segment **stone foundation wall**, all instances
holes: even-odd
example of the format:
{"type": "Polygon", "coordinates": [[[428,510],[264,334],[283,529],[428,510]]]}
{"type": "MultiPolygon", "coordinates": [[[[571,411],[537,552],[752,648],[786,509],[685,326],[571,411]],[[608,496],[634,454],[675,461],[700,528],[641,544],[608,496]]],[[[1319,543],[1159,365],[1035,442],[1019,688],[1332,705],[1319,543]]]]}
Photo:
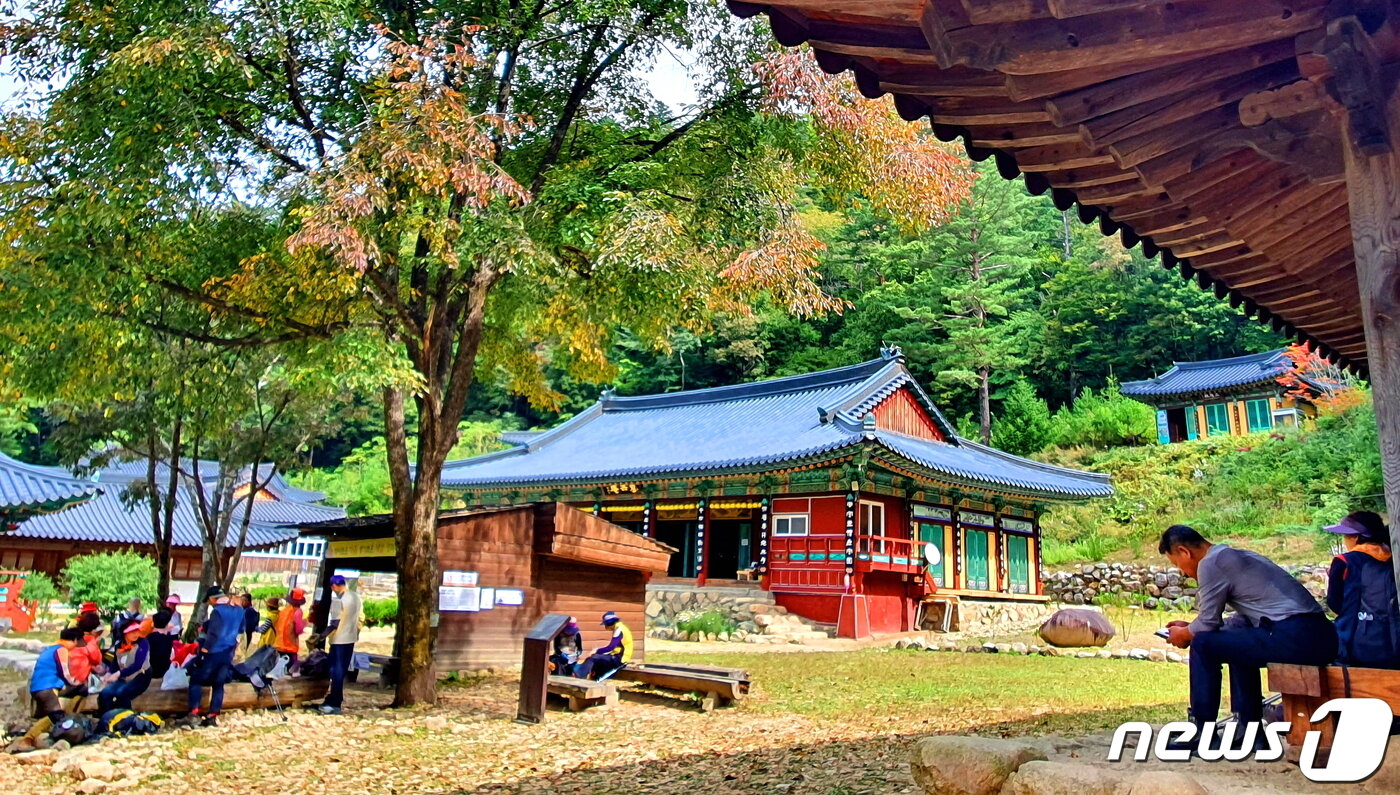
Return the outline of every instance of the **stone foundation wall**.
{"type": "Polygon", "coordinates": [[[806,619],[789,613],[786,608],[777,605],[771,593],[757,589],[725,588],[696,588],[680,586],[653,586],[648,588],[646,608],[648,636],[663,639],[686,640],[711,640],[754,643],[800,643],[804,641],[827,638],[828,634],[806,619]],[[689,619],[714,611],[727,619],[729,631],[704,636],[684,631],[679,625],[689,619]]]}
{"type": "MultiPolygon", "coordinates": [[[[1071,605],[1093,604],[1102,596],[1116,595],[1138,600],[1145,609],[1194,610],[1198,584],[1175,567],[1101,562],[1081,566],[1075,569],[1047,572],[1044,576],[1045,593],[1054,601],[1071,605]]],[[[1328,568],[1325,564],[1284,567],[1320,599],[1325,594],[1328,568]]]]}
{"type": "MultiPolygon", "coordinates": [[[[985,601],[962,599],[954,608],[954,612],[948,626],[949,631],[977,635],[986,635],[1017,632],[1038,627],[1054,613],[1058,606],[1039,602],[985,601]]],[[[926,612],[922,629],[940,629],[942,625],[941,610],[932,608],[926,612]]]]}

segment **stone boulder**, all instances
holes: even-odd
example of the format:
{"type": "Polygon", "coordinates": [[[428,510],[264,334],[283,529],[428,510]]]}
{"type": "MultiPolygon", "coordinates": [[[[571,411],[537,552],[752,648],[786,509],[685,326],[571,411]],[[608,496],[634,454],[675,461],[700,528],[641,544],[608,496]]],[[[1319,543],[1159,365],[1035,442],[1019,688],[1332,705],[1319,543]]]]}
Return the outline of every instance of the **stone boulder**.
{"type": "Polygon", "coordinates": [[[1057,611],[1039,629],[1038,635],[1049,644],[1060,647],[1102,647],[1116,634],[1112,624],[1103,614],[1096,611],[1070,608],[1057,611]]]}
{"type": "Polygon", "coordinates": [[[1002,795],[1113,795],[1126,780],[1126,776],[1115,771],[1083,764],[1043,761],[1031,761],[1021,766],[1007,781],[1001,791],[1002,795]]]}
{"type": "Polygon", "coordinates": [[[1121,791],[1122,795],[1208,795],[1208,790],[1197,781],[1184,773],[1173,771],[1150,771],[1136,776],[1121,791]]]}
{"type": "Polygon", "coordinates": [[[1026,763],[1047,759],[1043,752],[1030,743],[1001,739],[955,736],[936,736],[920,740],[914,747],[911,764],[914,779],[927,795],[994,795],[1000,792],[1007,779],[1026,763]]]}

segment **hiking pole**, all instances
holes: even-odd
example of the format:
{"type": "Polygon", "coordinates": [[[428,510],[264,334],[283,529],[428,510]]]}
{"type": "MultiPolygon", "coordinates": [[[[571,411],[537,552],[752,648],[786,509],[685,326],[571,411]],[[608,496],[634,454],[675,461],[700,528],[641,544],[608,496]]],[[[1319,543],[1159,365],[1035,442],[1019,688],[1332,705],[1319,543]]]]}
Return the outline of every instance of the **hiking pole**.
{"type": "Polygon", "coordinates": [[[280,702],[280,698],[276,690],[275,684],[275,680],[267,682],[267,686],[274,701],[274,705],[278,712],[282,722],[289,722],[280,702]]]}

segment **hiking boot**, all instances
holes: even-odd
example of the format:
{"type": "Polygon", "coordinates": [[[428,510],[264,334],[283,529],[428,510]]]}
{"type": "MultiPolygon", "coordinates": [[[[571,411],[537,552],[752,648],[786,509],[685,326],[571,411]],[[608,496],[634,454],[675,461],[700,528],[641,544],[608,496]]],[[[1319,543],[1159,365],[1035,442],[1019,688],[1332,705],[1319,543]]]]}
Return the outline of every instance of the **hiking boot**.
{"type": "Polygon", "coordinates": [[[326,715],[338,715],[342,713],[341,707],[323,704],[318,709],[321,714],[326,715]]]}
{"type": "Polygon", "coordinates": [[[200,725],[206,728],[218,728],[218,713],[211,713],[203,718],[200,725]]]}
{"type": "Polygon", "coordinates": [[[201,717],[199,713],[191,713],[171,722],[170,726],[175,729],[192,729],[198,727],[201,723],[201,717]]]}

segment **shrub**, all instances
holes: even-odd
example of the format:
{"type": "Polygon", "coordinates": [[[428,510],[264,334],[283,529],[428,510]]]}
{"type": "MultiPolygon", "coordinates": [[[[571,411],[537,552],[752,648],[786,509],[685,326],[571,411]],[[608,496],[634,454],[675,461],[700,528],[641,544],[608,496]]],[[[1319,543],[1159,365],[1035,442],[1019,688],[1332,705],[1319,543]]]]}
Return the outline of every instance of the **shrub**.
{"type": "Polygon", "coordinates": [[[716,610],[711,610],[702,613],[681,617],[676,624],[676,628],[691,638],[700,639],[733,633],[737,628],[737,624],[724,613],[716,610]]]}
{"type": "Polygon", "coordinates": [[[51,616],[50,604],[60,597],[60,593],[52,579],[42,572],[26,572],[24,576],[25,584],[21,592],[21,596],[23,600],[37,603],[38,617],[47,618],[51,616]]]}
{"type": "Polygon", "coordinates": [[[1156,412],[1149,406],[1122,395],[1115,380],[1101,390],[1085,389],[1072,405],[1061,408],[1053,417],[1052,434],[1054,443],[1062,447],[1085,446],[1100,448],[1116,446],[1145,444],[1156,438],[1156,412]]]}
{"type": "Polygon", "coordinates": [[[364,624],[369,627],[388,626],[394,626],[396,622],[398,609],[398,602],[397,598],[367,600],[363,601],[363,614],[364,624]]]}
{"type": "Polygon", "coordinates": [[[145,605],[153,605],[157,599],[158,573],[155,563],[149,558],[130,550],[116,552],[81,555],[70,559],[63,572],[62,581],[68,592],[69,603],[76,607],[87,601],[96,603],[104,620],[111,620],[133,598],[140,598],[145,605]]]}
{"type": "Polygon", "coordinates": [[[285,599],[290,589],[284,585],[264,585],[255,587],[248,591],[252,597],[255,605],[261,609],[266,600],[275,597],[285,599]]]}

